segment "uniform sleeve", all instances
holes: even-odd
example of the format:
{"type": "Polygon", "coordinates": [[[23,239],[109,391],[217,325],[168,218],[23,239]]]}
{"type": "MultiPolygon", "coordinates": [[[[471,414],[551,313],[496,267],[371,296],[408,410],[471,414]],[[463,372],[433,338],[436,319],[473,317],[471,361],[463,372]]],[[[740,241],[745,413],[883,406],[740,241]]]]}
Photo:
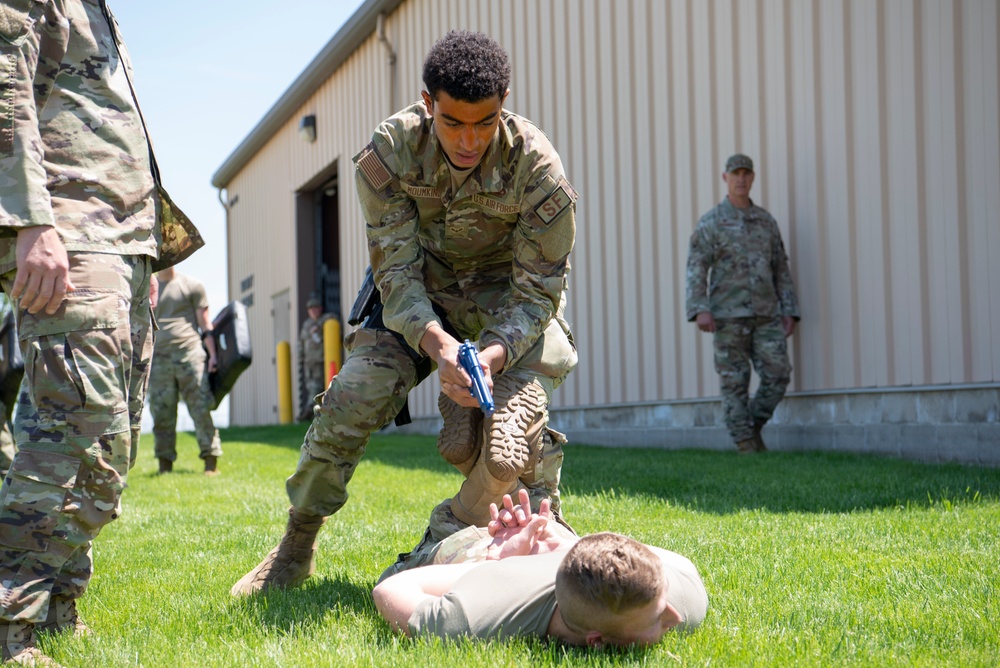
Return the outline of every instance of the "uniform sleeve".
{"type": "Polygon", "coordinates": [[[61,50],[64,54],[68,35],[68,26],[61,35],[50,26],[45,48],[57,53],[39,54],[41,39],[39,29],[44,22],[40,20],[46,4],[33,2],[5,2],[0,27],[0,235],[14,235],[19,228],[54,224],[50,197],[46,185],[46,174],[43,166],[44,150],[38,124],[38,105],[44,105],[54,83],[48,73],[59,69],[38,66],[40,57],[58,57],[61,50]]]}
{"type": "Polygon", "coordinates": [[[686,317],[688,321],[694,321],[699,313],[711,311],[707,286],[709,271],[714,261],[712,245],[707,224],[703,218],[698,224],[690,239],[690,245],[687,263],[686,276],[686,317]]]}
{"type": "Polygon", "coordinates": [[[575,207],[578,195],[566,179],[558,155],[550,149],[537,156],[528,176],[528,182],[518,220],[514,243],[510,297],[496,317],[496,325],[483,330],[478,341],[481,349],[497,341],[507,349],[505,370],[511,367],[533,346],[557,311],[566,286],[570,266],[568,258],[575,241],[575,207]]]}
{"type": "Polygon", "coordinates": [[[416,607],[407,622],[411,637],[428,636],[435,636],[444,639],[454,639],[459,637],[471,635],[470,624],[463,608],[454,594],[449,593],[439,597],[434,597],[423,602],[416,607]]]}
{"type": "Polygon", "coordinates": [[[422,336],[433,323],[441,324],[434,312],[423,281],[424,255],[417,237],[419,227],[417,205],[401,187],[393,154],[394,139],[390,128],[384,124],[376,133],[371,143],[354,158],[356,187],[366,226],[366,231],[373,274],[383,305],[383,321],[388,328],[403,335],[409,345],[419,352],[422,336]]]}
{"type": "Polygon", "coordinates": [[[791,275],[787,256],[780,233],[780,230],[775,221],[774,228],[772,255],[772,272],[775,291],[779,304],[779,311],[782,316],[789,316],[796,319],[800,319],[797,297],[791,275]]]}

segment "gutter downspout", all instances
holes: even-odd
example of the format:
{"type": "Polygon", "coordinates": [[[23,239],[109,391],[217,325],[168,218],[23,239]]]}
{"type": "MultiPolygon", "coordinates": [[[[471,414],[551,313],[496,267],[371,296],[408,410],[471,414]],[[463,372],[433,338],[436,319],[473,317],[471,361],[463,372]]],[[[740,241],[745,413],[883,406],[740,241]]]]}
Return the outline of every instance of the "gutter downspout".
{"type": "Polygon", "coordinates": [[[377,17],[376,30],[379,42],[385,46],[388,54],[388,62],[390,69],[389,99],[391,108],[388,113],[393,114],[398,110],[396,98],[397,78],[397,70],[396,66],[397,58],[396,52],[386,36],[385,31],[385,22],[386,16],[385,12],[380,12],[377,17]]]}

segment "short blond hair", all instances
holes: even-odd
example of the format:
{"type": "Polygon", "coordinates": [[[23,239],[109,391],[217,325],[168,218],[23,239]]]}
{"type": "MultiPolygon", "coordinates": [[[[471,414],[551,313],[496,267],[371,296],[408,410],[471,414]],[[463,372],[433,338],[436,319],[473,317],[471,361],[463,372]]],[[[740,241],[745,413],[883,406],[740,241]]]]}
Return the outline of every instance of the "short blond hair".
{"type": "Polygon", "coordinates": [[[645,545],[629,537],[609,532],[587,535],[574,545],[563,560],[556,574],[555,593],[564,621],[578,631],[597,629],[599,624],[604,624],[618,615],[649,604],[660,596],[665,586],[662,563],[659,557],[645,545]]]}

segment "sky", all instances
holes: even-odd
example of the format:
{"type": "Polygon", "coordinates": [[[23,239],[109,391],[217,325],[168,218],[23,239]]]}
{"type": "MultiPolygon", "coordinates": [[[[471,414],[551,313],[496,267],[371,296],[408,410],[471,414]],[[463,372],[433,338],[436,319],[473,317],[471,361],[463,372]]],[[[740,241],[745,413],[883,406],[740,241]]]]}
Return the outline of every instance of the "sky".
{"type": "MultiPolygon", "coordinates": [[[[205,283],[213,317],[229,301],[224,210],[210,178],[350,17],[363,4],[363,0],[173,0],[169,3],[152,0],[107,0],[116,17],[133,63],[136,93],[153,142],[164,185],[174,202],[191,218],[204,237],[206,245],[177,268],[205,283]]],[[[217,427],[228,425],[228,397],[214,414],[217,427]]],[[[177,430],[190,431],[194,427],[184,407],[179,410],[177,430]]],[[[143,431],[150,432],[152,421],[147,409],[143,417],[143,431]]]]}
{"type": "Polygon", "coordinates": [[[175,203],[189,216],[202,233],[207,245],[179,266],[178,270],[200,279],[206,287],[213,317],[228,300],[225,213],[210,178],[350,17],[363,4],[363,0],[173,0],[167,3],[148,0],[107,0],[116,17],[133,62],[136,93],[154,145],[164,185],[175,203]]]}

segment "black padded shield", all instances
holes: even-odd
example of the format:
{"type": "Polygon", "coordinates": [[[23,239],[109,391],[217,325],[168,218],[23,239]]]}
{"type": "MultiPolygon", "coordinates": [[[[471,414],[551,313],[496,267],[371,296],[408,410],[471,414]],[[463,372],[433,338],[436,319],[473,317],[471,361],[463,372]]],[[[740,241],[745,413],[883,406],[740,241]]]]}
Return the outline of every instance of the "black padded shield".
{"type": "Polygon", "coordinates": [[[221,310],[213,321],[213,332],[216,346],[218,365],[216,370],[209,375],[210,388],[214,398],[213,410],[231,390],[242,372],[251,365],[252,352],[248,319],[245,304],[234,300],[221,310]]]}

